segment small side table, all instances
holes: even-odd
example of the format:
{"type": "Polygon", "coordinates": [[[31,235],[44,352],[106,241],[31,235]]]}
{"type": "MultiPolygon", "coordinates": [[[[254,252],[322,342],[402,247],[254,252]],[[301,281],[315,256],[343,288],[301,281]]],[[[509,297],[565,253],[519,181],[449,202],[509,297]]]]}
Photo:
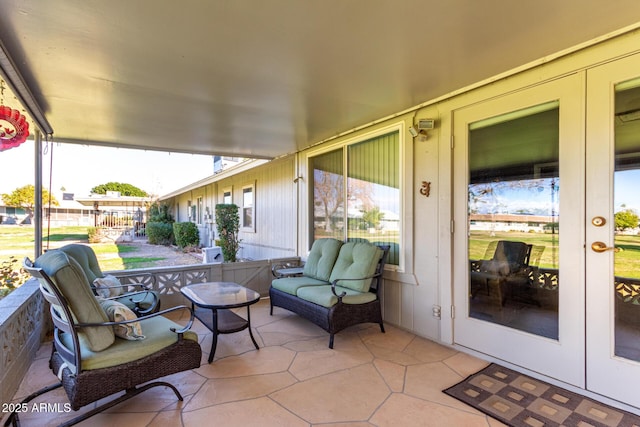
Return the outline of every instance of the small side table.
{"type": "Polygon", "coordinates": [[[212,363],[217,345],[217,338],[219,334],[226,334],[233,333],[248,329],[252,341],[256,349],[260,349],[252,334],[250,322],[250,305],[257,303],[260,298],[260,294],[252,290],[232,282],[206,282],[186,286],[181,288],[181,293],[191,301],[195,315],[213,334],[212,344],[208,362],[212,363]],[[244,319],[229,309],[247,306],[247,318],[244,319]]]}

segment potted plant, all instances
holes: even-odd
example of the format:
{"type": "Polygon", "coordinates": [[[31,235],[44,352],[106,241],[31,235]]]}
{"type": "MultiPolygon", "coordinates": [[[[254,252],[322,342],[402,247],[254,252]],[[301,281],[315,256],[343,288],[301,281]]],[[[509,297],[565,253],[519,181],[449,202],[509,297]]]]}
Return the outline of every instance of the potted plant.
{"type": "Polygon", "coordinates": [[[237,205],[233,204],[217,204],[215,208],[216,226],[219,237],[219,244],[222,251],[224,262],[237,262],[237,253],[239,249],[240,241],[238,237],[239,227],[239,209],[237,205]]]}

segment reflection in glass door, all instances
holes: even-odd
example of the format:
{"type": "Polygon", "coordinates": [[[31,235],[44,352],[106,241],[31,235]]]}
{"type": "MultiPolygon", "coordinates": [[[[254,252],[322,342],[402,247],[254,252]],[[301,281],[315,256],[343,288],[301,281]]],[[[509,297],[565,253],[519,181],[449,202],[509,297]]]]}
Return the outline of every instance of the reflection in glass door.
{"type": "Polygon", "coordinates": [[[614,355],[635,361],[640,361],[640,239],[639,235],[640,193],[637,188],[640,181],[640,80],[630,82],[616,85],[615,96],[615,129],[614,220],[615,221],[614,234],[615,249],[614,258],[614,274],[615,346],[614,355]]]}
{"type": "Polygon", "coordinates": [[[584,139],[585,119],[584,76],[575,74],[540,85],[470,105],[455,111],[453,119],[454,149],[453,193],[454,197],[454,339],[456,344],[579,387],[584,387],[584,344],[584,160],[584,139]]]}
{"type": "Polygon", "coordinates": [[[586,311],[586,367],[587,389],[640,409],[640,395],[637,390],[640,379],[640,233],[638,214],[640,210],[640,54],[597,66],[587,72],[587,84],[586,169],[586,311]]]}
{"type": "Polygon", "coordinates": [[[558,288],[559,200],[559,103],[554,101],[469,124],[468,156],[469,172],[468,187],[469,313],[470,317],[494,323],[556,340],[558,339],[558,288]]]}

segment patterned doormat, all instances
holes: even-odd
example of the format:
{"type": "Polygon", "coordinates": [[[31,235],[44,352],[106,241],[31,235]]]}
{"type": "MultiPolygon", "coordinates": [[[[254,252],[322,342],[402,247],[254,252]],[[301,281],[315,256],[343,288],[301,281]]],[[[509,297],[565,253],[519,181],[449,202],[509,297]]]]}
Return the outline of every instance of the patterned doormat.
{"type": "Polygon", "coordinates": [[[640,417],[625,411],[611,407],[553,385],[537,380],[496,364],[492,364],[457,384],[442,391],[447,394],[512,427],[529,426],[568,426],[623,427],[640,426],[640,417]]]}

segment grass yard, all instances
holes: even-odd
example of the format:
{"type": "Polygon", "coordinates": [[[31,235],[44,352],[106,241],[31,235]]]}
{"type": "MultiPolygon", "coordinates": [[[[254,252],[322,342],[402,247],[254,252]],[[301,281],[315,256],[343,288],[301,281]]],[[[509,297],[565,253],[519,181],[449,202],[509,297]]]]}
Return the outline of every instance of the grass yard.
{"type": "MultiPolygon", "coordinates": [[[[496,232],[492,235],[486,232],[471,232],[469,243],[469,259],[484,259],[487,247],[491,241],[504,240],[520,241],[537,246],[544,246],[545,248],[538,267],[558,269],[559,254],[559,236],[550,234],[534,233],[508,232],[496,232]]],[[[622,249],[615,254],[615,275],[620,277],[635,278],[640,278],[640,236],[618,235],[615,238],[615,246],[622,249]]]]}
{"type": "MultiPolygon", "coordinates": [[[[153,267],[155,262],[166,258],[144,256],[135,256],[134,252],[140,249],[135,245],[108,243],[91,244],[97,256],[101,267],[104,271],[119,270],[153,267]]],[[[16,226],[2,225],[0,229],[0,265],[8,265],[12,259],[19,261],[11,264],[14,271],[19,271],[24,257],[34,258],[34,228],[27,226],[16,226]]],[[[44,237],[42,244],[43,250],[56,248],[71,243],[88,243],[87,227],[83,226],[55,227],[49,230],[49,240],[46,236],[47,230],[43,230],[44,237]]],[[[8,291],[3,280],[0,284],[0,296],[8,291]]]]}

